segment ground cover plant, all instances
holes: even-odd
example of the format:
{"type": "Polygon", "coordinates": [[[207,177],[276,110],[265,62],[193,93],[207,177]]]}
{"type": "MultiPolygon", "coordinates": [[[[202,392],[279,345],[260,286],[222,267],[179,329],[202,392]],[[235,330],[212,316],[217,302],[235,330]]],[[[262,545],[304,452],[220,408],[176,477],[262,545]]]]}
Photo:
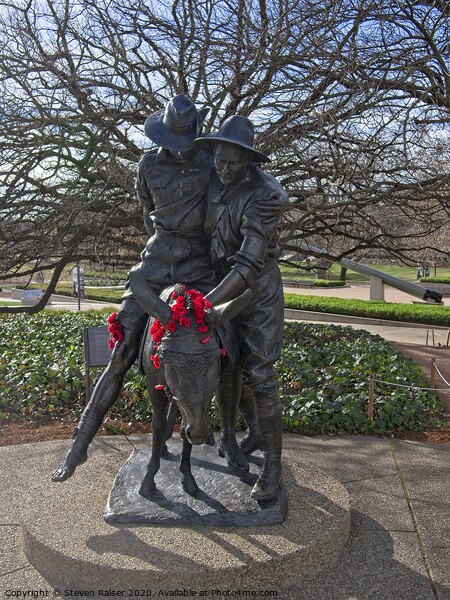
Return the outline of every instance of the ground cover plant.
{"type": "Polygon", "coordinates": [[[428,384],[419,367],[391,344],[379,336],[360,330],[334,325],[319,325],[299,322],[286,324],[284,346],[281,360],[278,366],[280,390],[285,415],[284,420],[286,428],[304,433],[372,433],[385,434],[391,431],[418,430],[440,418],[442,407],[436,395],[426,390],[428,384]],[[376,381],[373,419],[367,419],[370,373],[374,373],[376,381]]]}
{"type": "MultiPolygon", "coordinates": [[[[104,325],[111,309],[73,313],[62,311],[44,311],[36,315],[30,316],[22,314],[0,316],[0,326],[2,333],[0,341],[0,421],[11,420],[32,423],[54,419],[69,418],[77,419],[85,404],[84,362],[83,349],[83,329],[87,326],[104,325]]],[[[141,411],[145,412],[147,403],[144,399],[144,386],[142,380],[131,370],[121,398],[111,414],[113,418],[123,414],[125,419],[141,419],[141,411]]],[[[101,375],[101,368],[91,370],[94,377],[101,375]]]]}
{"type": "MultiPolygon", "coordinates": [[[[420,389],[428,386],[418,367],[382,338],[346,327],[300,323],[287,323],[282,357],[278,365],[280,392],[284,409],[284,422],[286,429],[311,434],[320,432],[351,433],[357,432],[385,434],[391,431],[419,430],[437,418],[442,409],[436,396],[420,389]],[[398,385],[376,384],[375,419],[367,419],[368,381],[370,371],[375,372],[378,379],[398,385]],[[414,387],[397,387],[401,384],[414,387]]],[[[46,311],[37,315],[0,315],[2,335],[0,342],[0,422],[11,421],[31,423],[78,418],[85,404],[84,372],[82,334],[84,327],[105,324],[109,311],[91,311],[77,313],[46,311]]],[[[147,399],[143,378],[133,368],[125,384],[121,399],[109,414],[109,420],[151,421],[151,406],[147,399]]],[[[213,423],[217,426],[217,411],[213,410],[213,423]]],[[[93,371],[96,378],[102,373],[100,368],[93,371]]]]}

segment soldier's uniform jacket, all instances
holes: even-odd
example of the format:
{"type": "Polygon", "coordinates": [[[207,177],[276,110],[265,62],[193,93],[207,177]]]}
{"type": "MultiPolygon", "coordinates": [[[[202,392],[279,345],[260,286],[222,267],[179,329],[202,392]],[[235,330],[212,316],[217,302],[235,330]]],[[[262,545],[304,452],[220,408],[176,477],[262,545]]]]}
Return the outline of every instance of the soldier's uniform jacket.
{"type": "Polygon", "coordinates": [[[276,260],[279,255],[277,228],[281,211],[288,199],[287,193],[277,180],[257,166],[251,166],[247,177],[234,186],[224,189],[217,176],[213,175],[207,193],[207,212],[204,226],[211,239],[211,256],[220,280],[232,269],[237,270],[253,292],[253,298],[249,306],[235,318],[243,359],[243,368],[248,384],[255,389],[264,389],[275,376],[274,362],[279,358],[283,335],[284,309],[281,276],[276,260]]]}
{"type": "Polygon", "coordinates": [[[175,161],[165,149],[160,149],[145,153],[139,164],[136,187],[138,197],[143,207],[149,214],[155,230],[177,237],[190,238],[205,238],[203,227],[205,211],[205,193],[213,168],[213,161],[210,155],[200,151],[196,153],[190,161],[186,162],[175,161]]]}
{"type": "MultiPolygon", "coordinates": [[[[141,255],[141,262],[133,267],[132,271],[139,271],[146,281],[146,285],[159,295],[164,288],[175,283],[182,283],[205,292],[212,288],[213,276],[209,255],[209,240],[204,230],[206,191],[213,169],[213,157],[201,151],[196,152],[190,160],[183,162],[175,160],[167,150],[161,148],[157,150],[145,153],[139,163],[136,185],[137,195],[144,209],[147,229],[154,232],[141,255]],[[205,290],[205,283],[209,286],[205,290]]],[[[127,311],[139,312],[140,307],[136,303],[132,306],[128,302],[127,311]]],[[[132,290],[128,288],[124,295],[125,299],[132,299],[132,290]]]]}
{"type": "Polygon", "coordinates": [[[280,252],[278,244],[279,238],[277,231],[280,212],[289,197],[277,180],[257,166],[252,166],[247,177],[234,186],[224,189],[216,174],[211,179],[207,194],[207,212],[205,222],[205,230],[211,238],[211,252],[212,262],[221,270],[237,269],[249,286],[253,283],[262,271],[274,266],[275,259],[279,257],[280,252]],[[273,208],[273,216],[269,219],[266,211],[258,210],[262,205],[273,208]]]}

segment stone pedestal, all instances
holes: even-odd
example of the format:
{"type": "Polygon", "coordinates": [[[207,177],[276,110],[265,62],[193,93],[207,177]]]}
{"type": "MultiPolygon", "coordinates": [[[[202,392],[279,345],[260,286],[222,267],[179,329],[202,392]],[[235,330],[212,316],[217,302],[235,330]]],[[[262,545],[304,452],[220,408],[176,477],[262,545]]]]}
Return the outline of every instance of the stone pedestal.
{"type": "Polygon", "coordinates": [[[384,288],[384,284],[383,280],[375,276],[370,275],[370,300],[379,301],[385,301],[384,288]]]}
{"type": "MultiPolygon", "coordinates": [[[[252,590],[277,589],[280,580],[285,585],[329,567],[341,554],[350,532],[350,505],[348,493],[340,482],[316,469],[305,466],[301,453],[296,449],[283,450],[283,483],[288,501],[288,511],[284,522],[271,525],[238,526],[206,524],[176,525],[162,525],[109,524],[102,518],[114,478],[130,456],[130,443],[146,452],[150,441],[144,436],[98,438],[91,446],[89,460],[76,471],[72,478],[61,484],[50,482],[50,474],[70,442],[56,442],[36,445],[26,467],[28,473],[39,471],[39,477],[28,478],[28,487],[20,492],[20,512],[16,517],[22,524],[22,548],[27,560],[53,588],[98,598],[105,596],[105,589],[112,596],[128,595],[129,590],[144,590],[144,595],[167,596],[183,589],[198,591],[215,589],[252,590]]],[[[205,495],[193,500],[202,505],[204,513],[220,512],[218,505],[210,500],[211,495],[202,490],[205,495]]],[[[196,447],[193,453],[193,473],[196,478],[200,467],[202,448],[196,447]]],[[[231,514],[234,510],[225,498],[228,493],[224,482],[224,514],[231,514]]],[[[193,517],[200,509],[195,503],[191,510],[193,517]]],[[[176,471],[178,461],[167,461],[176,471]]],[[[160,490],[164,497],[170,494],[168,490],[160,490]]]]}
{"type": "Polygon", "coordinates": [[[282,523],[287,513],[286,495],[283,486],[279,495],[273,502],[259,503],[252,499],[250,494],[254,485],[260,474],[263,462],[263,454],[259,452],[250,457],[250,472],[238,476],[229,469],[225,458],[219,457],[217,448],[206,445],[194,447],[192,453],[192,472],[199,488],[195,495],[189,495],[182,489],[179,468],[182,444],[172,440],[168,442],[169,458],[161,461],[161,467],[155,478],[157,490],[150,498],[144,498],[139,493],[139,487],[144,477],[150,456],[150,449],[135,450],[118,474],[110,494],[104,517],[109,524],[128,523],[126,524],[193,526],[210,525],[224,527],[244,527],[282,523]]]}

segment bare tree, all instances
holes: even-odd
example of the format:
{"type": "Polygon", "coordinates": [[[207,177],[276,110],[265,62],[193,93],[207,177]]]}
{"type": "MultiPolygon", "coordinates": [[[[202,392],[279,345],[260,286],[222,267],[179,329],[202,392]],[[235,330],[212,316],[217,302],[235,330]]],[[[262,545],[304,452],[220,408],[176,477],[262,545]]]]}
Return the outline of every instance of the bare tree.
{"type": "MultiPolygon", "coordinates": [[[[289,128],[291,150],[286,153],[291,171],[287,176],[296,212],[286,216],[286,248],[296,249],[296,241],[310,238],[326,249],[332,239],[331,255],[363,254],[372,248],[383,248],[403,261],[414,261],[415,252],[429,245],[433,233],[448,221],[449,175],[449,131],[450,103],[448,6],[437,3],[398,2],[345,2],[334,6],[341,17],[324,34],[321,54],[316,45],[312,51],[317,64],[317,77],[311,80],[311,103],[305,105],[304,90],[299,92],[297,114],[290,113],[288,118],[296,125],[289,128]],[[315,122],[311,120],[311,114],[318,115],[315,122]]],[[[275,137],[278,126],[275,122],[272,127],[275,137]]],[[[289,144],[289,138],[280,142],[289,144]]]]}
{"type": "Polygon", "coordinates": [[[133,194],[136,163],[149,142],[143,135],[144,119],[176,93],[188,93],[196,103],[212,107],[207,127],[217,127],[224,118],[236,112],[252,117],[257,126],[259,147],[273,158],[271,168],[288,189],[292,202],[283,222],[283,243],[287,249],[296,249],[303,239],[326,248],[330,259],[383,247],[402,260],[410,260],[448,221],[449,174],[448,133],[450,106],[448,4],[442,2],[343,0],[325,0],[320,5],[310,0],[120,0],[0,0],[0,280],[15,274],[31,274],[39,270],[53,274],[50,294],[64,265],[81,259],[123,265],[134,263],[145,240],[141,211],[133,194]]]}

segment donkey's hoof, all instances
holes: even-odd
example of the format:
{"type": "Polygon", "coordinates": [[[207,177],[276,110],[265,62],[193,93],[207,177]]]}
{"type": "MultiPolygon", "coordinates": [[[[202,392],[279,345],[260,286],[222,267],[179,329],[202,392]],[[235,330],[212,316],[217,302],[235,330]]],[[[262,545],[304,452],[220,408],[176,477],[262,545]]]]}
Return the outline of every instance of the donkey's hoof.
{"type": "Polygon", "coordinates": [[[237,444],[233,444],[233,446],[227,448],[223,442],[219,440],[218,447],[217,447],[219,456],[227,459],[227,463],[230,469],[235,470],[233,471],[248,472],[249,470],[249,464],[247,459],[240,449],[237,444]]]}
{"type": "Polygon", "coordinates": [[[194,495],[198,493],[200,491],[192,475],[184,475],[182,482],[182,486],[184,491],[188,494],[190,495],[194,495]]]}
{"type": "Polygon", "coordinates": [[[148,480],[144,479],[139,489],[139,494],[144,497],[147,498],[153,495],[154,495],[157,490],[155,482],[152,480],[148,480]]]}

